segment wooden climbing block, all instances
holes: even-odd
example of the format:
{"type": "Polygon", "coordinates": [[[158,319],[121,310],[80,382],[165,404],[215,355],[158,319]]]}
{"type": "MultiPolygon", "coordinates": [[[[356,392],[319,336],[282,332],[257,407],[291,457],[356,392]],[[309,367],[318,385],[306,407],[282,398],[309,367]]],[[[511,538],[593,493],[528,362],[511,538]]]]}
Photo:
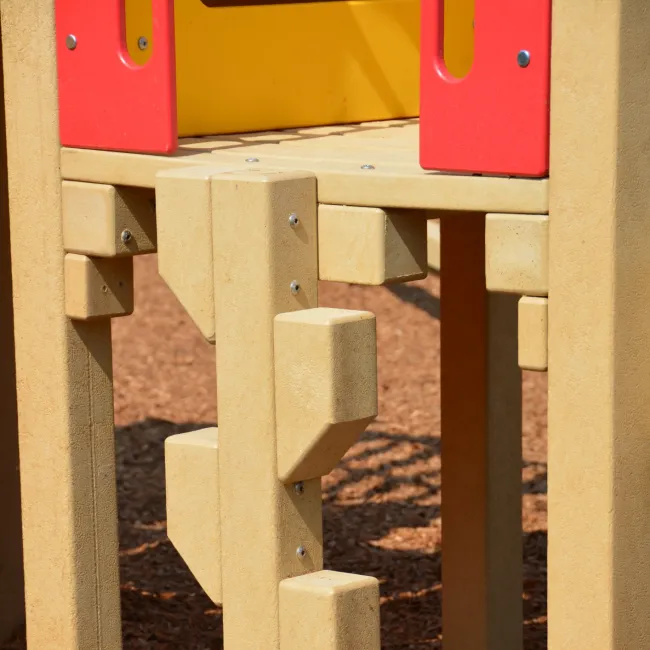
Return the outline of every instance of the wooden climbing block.
{"type": "Polygon", "coordinates": [[[64,248],[68,252],[100,257],[111,257],[128,256],[156,252],[156,223],[152,192],[137,188],[115,187],[111,185],[63,181],[62,190],[62,209],[64,248]]]}
{"type": "Polygon", "coordinates": [[[223,172],[223,167],[201,166],[161,171],[156,177],[156,200],[158,243],[158,268],[160,274],[207,340],[213,343],[215,336],[212,236],[212,209],[211,180],[214,175],[223,172]]]}
{"type": "Polygon", "coordinates": [[[427,246],[426,213],[419,211],[397,210],[384,210],[379,208],[320,205],[319,210],[318,235],[319,239],[319,279],[366,285],[380,285],[392,282],[402,282],[427,277],[427,246]]]}
{"type": "Polygon", "coordinates": [[[519,366],[523,369],[539,371],[546,371],[548,367],[548,298],[524,296],[519,300],[518,309],[518,350],[519,366]]]}
{"type": "Polygon", "coordinates": [[[378,407],[377,398],[376,322],[374,315],[368,312],[323,308],[280,314],[275,319],[274,338],[278,477],[285,483],[307,480],[326,475],[333,469],[364,429],[376,416],[378,407]]]}
{"type": "Polygon", "coordinates": [[[485,243],[486,249],[486,282],[488,291],[492,291],[534,296],[544,296],[548,294],[548,215],[500,214],[488,214],[486,221],[485,243]]]}
{"type": "Polygon", "coordinates": [[[165,463],[167,518],[167,534],[177,550],[207,595],[216,603],[221,603],[221,537],[219,513],[218,446],[218,429],[214,427],[168,437],[165,441],[165,463]]]}
{"type": "Polygon", "coordinates": [[[285,650],[380,650],[379,584],[377,578],[330,571],[319,571],[314,573],[283,580],[280,584],[280,647],[285,650]]]}
{"type": "Polygon", "coordinates": [[[134,306],[133,283],[133,258],[112,259],[94,258],[70,253],[65,256],[64,266],[65,286],[65,301],[66,315],[70,318],[78,320],[91,320],[129,315],[133,312],[134,306]]]}

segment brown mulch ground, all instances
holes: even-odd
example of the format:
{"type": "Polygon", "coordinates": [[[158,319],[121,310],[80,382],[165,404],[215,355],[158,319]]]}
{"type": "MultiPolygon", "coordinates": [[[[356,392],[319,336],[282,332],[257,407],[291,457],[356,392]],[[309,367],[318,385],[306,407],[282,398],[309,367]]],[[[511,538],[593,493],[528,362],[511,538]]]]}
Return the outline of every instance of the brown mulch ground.
{"type": "MultiPolygon", "coordinates": [[[[440,648],[440,464],[439,449],[440,415],[438,278],[432,275],[426,280],[392,288],[366,288],[324,284],[321,289],[322,305],[372,310],[377,316],[379,359],[380,416],[334,472],[323,480],[326,567],[376,576],[381,582],[383,648],[398,650],[440,648]]],[[[172,434],[208,425],[216,420],[214,350],[205,342],[156,273],[155,257],[136,259],[136,315],[114,322],[115,398],[118,458],[123,613],[125,648],[221,649],[221,612],[202,592],[165,535],[163,440],[172,434]]],[[[524,598],[526,650],[546,649],[546,375],[524,374],[524,440],[523,493],[525,567],[524,598]]]]}

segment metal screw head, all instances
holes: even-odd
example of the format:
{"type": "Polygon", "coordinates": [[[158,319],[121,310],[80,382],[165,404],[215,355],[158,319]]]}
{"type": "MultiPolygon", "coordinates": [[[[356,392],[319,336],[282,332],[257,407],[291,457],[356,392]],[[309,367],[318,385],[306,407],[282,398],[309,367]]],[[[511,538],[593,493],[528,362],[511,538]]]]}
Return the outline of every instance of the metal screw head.
{"type": "Polygon", "coordinates": [[[138,38],[138,48],[141,50],[146,50],[148,46],[148,40],[146,37],[142,36],[138,38]]]}
{"type": "Polygon", "coordinates": [[[77,45],[77,39],[75,35],[71,34],[69,34],[66,38],[66,45],[67,49],[72,50],[76,49],[77,45]]]}
{"type": "Polygon", "coordinates": [[[303,559],[306,556],[307,552],[304,546],[299,546],[296,551],[296,554],[299,559],[303,559]]]}
{"type": "Polygon", "coordinates": [[[294,295],[298,294],[301,288],[299,282],[295,280],[291,282],[290,287],[291,293],[294,295]]]}
{"type": "Polygon", "coordinates": [[[132,234],[130,230],[126,229],[124,230],[123,230],[121,234],[121,238],[122,242],[126,244],[131,241],[132,237],[132,234]]]}
{"type": "Polygon", "coordinates": [[[517,62],[520,67],[525,68],[530,64],[531,58],[530,52],[526,50],[521,50],[517,56],[517,62]]]}
{"type": "Polygon", "coordinates": [[[289,217],[289,223],[291,227],[295,227],[298,226],[299,222],[299,218],[298,217],[295,213],[291,213],[289,217]]]}
{"type": "Polygon", "coordinates": [[[304,487],[304,483],[302,481],[294,484],[294,490],[297,495],[301,495],[303,494],[305,489],[304,487]]]}
{"type": "Polygon", "coordinates": [[[259,162],[259,159],[255,157],[249,157],[251,158],[247,158],[246,161],[248,163],[255,163],[259,162]]]}
{"type": "Polygon", "coordinates": [[[375,168],[375,166],[371,164],[365,164],[361,166],[361,169],[368,170],[374,170],[375,168]]]}

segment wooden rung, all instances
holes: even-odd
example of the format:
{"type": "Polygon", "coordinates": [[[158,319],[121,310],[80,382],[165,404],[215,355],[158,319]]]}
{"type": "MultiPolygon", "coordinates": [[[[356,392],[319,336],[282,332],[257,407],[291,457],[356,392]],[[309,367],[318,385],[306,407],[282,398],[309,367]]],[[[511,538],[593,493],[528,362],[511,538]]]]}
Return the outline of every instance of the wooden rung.
{"type": "Polygon", "coordinates": [[[548,294],[548,216],[542,215],[508,214],[488,214],[486,221],[486,282],[488,291],[511,293],[534,296],[544,296],[548,294]]]}
{"type": "Polygon", "coordinates": [[[522,369],[540,371],[546,371],[548,367],[548,298],[525,296],[519,300],[518,311],[518,351],[519,365],[522,369]]]}
{"type": "Polygon", "coordinates": [[[78,320],[91,320],[129,315],[134,310],[133,263],[132,258],[93,258],[76,254],[66,254],[64,263],[65,277],[65,297],[66,315],[70,318],[78,320]]]}
{"type": "Polygon", "coordinates": [[[379,584],[376,578],[331,571],[319,571],[310,574],[283,580],[280,584],[280,647],[285,650],[380,650],[379,584]]]}
{"type": "Polygon", "coordinates": [[[374,314],[367,312],[336,309],[316,308],[279,315],[275,319],[275,373],[278,476],[284,483],[308,480],[329,474],[364,429],[377,416],[377,394],[376,325],[374,314]]]}
{"type": "Polygon", "coordinates": [[[425,211],[385,210],[377,208],[320,205],[319,210],[318,235],[319,239],[319,279],[324,280],[345,282],[363,285],[380,285],[392,282],[402,282],[427,277],[427,244],[426,215],[425,211]]]}
{"type": "Polygon", "coordinates": [[[156,223],[151,191],[135,188],[116,187],[109,185],[63,181],[62,188],[62,209],[64,248],[68,252],[100,257],[130,256],[139,254],[156,252],[156,223]]]}
{"type": "Polygon", "coordinates": [[[221,603],[221,536],[219,511],[220,507],[218,471],[218,428],[209,428],[168,437],[165,441],[165,457],[167,524],[167,535],[207,595],[216,603],[221,603]]]}

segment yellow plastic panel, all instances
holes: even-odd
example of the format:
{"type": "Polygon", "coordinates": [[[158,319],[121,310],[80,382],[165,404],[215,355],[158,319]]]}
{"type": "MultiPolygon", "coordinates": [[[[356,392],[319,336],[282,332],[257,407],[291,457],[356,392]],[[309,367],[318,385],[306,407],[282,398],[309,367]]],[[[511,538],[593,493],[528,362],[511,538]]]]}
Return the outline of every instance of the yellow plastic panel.
{"type": "Polygon", "coordinates": [[[474,18],[475,0],[444,0],[444,58],[447,69],[454,77],[461,78],[468,74],[472,66],[474,55],[474,18]]]}
{"type": "MultiPolygon", "coordinates": [[[[310,3],[289,3],[249,6],[206,7],[201,0],[181,0],[175,5],[179,126],[181,136],[238,132],[418,116],[419,107],[419,0],[339,0],[310,3]]],[[[155,45],[151,39],[151,0],[126,0],[127,20],[127,39],[130,53],[137,63],[144,63],[155,45]],[[147,50],[139,50],[138,40],[143,35],[149,40],[147,50]]]]}

